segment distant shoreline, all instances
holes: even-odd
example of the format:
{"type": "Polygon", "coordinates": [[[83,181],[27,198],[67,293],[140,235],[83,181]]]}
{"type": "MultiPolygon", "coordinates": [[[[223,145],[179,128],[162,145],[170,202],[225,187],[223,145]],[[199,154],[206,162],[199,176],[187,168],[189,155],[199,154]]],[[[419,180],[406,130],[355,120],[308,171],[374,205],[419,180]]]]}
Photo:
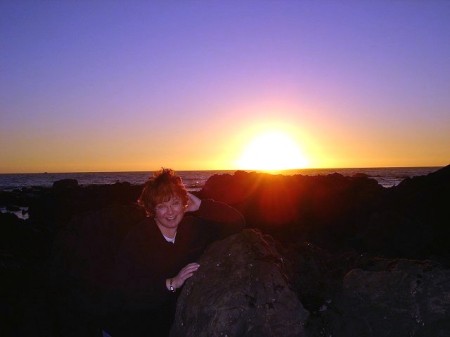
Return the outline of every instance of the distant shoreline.
{"type": "MultiPolygon", "coordinates": [[[[326,171],[335,170],[339,171],[348,170],[368,170],[391,169],[403,169],[407,170],[412,169],[440,169],[448,165],[444,165],[440,166],[398,166],[352,167],[342,167],[320,168],[296,168],[280,170],[243,169],[200,169],[196,170],[188,169],[173,169],[177,172],[232,172],[241,171],[263,173],[274,174],[278,174],[301,171],[326,171]]],[[[30,172],[0,172],[0,175],[29,175],[44,174],[42,175],[51,174],[93,174],[140,173],[150,173],[156,171],[154,170],[122,171],[74,171],[62,172],[58,171],[30,172]]]]}

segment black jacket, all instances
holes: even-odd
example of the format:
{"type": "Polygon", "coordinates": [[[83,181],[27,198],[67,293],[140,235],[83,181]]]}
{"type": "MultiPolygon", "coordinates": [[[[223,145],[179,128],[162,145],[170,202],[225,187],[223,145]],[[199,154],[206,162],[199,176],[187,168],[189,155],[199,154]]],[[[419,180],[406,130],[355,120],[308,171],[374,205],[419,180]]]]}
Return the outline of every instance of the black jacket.
{"type": "Polygon", "coordinates": [[[235,209],[223,203],[207,199],[202,201],[200,208],[197,212],[185,215],[178,226],[175,244],[165,241],[153,218],[147,218],[130,231],[120,248],[114,273],[112,311],[105,328],[113,337],[126,336],[167,336],[173,319],[176,303],[177,293],[172,293],[166,289],[166,279],[176,276],[183,267],[199,258],[209,243],[225,237],[242,229],[245,223],[242,215],[235,209]]]}

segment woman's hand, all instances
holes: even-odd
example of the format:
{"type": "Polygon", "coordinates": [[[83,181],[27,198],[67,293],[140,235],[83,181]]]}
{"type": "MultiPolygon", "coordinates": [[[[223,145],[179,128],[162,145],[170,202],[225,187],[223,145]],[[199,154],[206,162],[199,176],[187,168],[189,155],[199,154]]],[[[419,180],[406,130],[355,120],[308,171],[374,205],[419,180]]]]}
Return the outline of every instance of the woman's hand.
{"type": "Polygon", "coordinates": [[[172,286],[176,289],[177,289],[183,286],[184,282],[189,278],[193,276],[193,275],[198,269],[200,265],[197,263],[190,263],[181,269],[179,273],[174,277],[171,279],[167,279],[166,282],[166,286],[170,291],[170,280],[172,280],[172,286]]]}
{"type": "Polygon", "coordinates": [[[186,212],[193,212],[197,211],[200,207],[202,200],[196,196],[191,193],[188,192],[187,194],[189,199],[188,198],[188,203],[186,208],[186,212]]]}

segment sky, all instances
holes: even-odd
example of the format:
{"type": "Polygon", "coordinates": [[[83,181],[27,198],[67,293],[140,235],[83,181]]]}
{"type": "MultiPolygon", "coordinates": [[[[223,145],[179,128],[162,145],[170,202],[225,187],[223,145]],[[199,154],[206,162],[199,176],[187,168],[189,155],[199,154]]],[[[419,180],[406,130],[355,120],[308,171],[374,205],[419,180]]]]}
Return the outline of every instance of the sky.
{"type": "Polygon", "coordinates": [[[292,168],[309,168],[444,166],[450,163],[450,1],[401,1],[302,1],[266,0],[103,1],[1,0],[0,5],[0,173],[131,171],[147,171],[165,167],[182,170],[292,168]]]}

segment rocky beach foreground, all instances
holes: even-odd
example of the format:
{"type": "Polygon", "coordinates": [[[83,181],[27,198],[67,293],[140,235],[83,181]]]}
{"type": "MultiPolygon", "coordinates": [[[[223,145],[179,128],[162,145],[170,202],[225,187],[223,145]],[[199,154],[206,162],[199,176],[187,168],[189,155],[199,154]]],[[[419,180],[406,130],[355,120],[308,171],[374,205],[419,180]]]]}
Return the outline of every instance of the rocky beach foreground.
{"type": "MultiPolygon", "coordinates": [[[[450,336],[450,165],[428,175],[406,179],[396,187],[386,188],[364,175],[288,176],[241,172],[211,176],[198,194],[202,198],[211,198],[225,202],[239,209],[246,218],[247,228],[241,233],[212,244],[201,258],[202,270],[187,282],[180,296],[172,336],[396,336],[450,336]]],[[[11,213],[0,213],[0,336],[98,336],[102,316],[108,309],[102,298],[108,284],[115,253],[123,236],[145,216],[135,203],[142,187],[125,183],[106,185],[79,186],[76,180],[56,181],[52,188],[30,188],[0,193],[0,205],[12,211],[28,207],[28,218],[24,220],[11,213]]]]}

